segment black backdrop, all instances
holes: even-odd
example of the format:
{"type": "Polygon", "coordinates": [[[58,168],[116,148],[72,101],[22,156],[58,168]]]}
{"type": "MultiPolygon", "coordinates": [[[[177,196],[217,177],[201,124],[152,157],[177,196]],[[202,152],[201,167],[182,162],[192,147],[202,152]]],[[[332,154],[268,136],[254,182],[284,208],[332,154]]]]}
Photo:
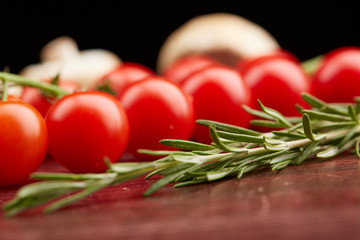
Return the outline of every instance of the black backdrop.
{"type": "Polygon", "coordinates": [[[80,49],[103,48],[112,51],[117,54],[125,61],[136,61],[154,69],[159,49],[166,37],[174,30],[186,21],[200,14],[216,12],[226,12],[238,14],[259,24],[269,31],[283,47],[298,56],[300,60],[304,60],[338,47],[348,45],[360,45],[360,15],[355,1],[287,1],[286,3],[274,1],[242,1],[238,0],[226,1],[169,1],[73,1],[69,4],[64,1],[50,1],[39,3],[32,1],[2,1],[0,5],[0,70],[6,66],[10,67],[11,72],[17,72],[27,64],[37,62],[40,48],[49,41],[61,35],[67,35],[73,37],[77,42],[80,49]]]}

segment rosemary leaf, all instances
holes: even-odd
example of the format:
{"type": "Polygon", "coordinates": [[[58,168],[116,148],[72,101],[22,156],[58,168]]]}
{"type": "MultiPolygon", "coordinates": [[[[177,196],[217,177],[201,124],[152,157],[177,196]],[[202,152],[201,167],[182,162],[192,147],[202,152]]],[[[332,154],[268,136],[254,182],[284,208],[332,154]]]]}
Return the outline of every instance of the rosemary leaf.
{"type": "Polygon", "coordinates": [[[353,140],[349,141],[340,148],[338,145],[334,145],[329,147],[325,150],[317,154],[317,157],[322,158],[330,158],[335,156],[347,150],[352,147],[352,146],[356,144],[357,140],[358,139],[351,139],[353,140]]]}
{"type": "Polygon", "coordinates": [[[317,131],[321,131],[335,129],[351,127],[355,125],[357,125],[357,123],[353,121],[348,121],[346,122],[340,122],[328,123],[322,124],[316,128],[317,131]]]}
{"type": "Polygon", "coordinates": [[[303,155],[301,155],[296,159],[295,164],[299,165],[300,164],[306,159],[308,158],[308,157],[312,152],[321,142],[319,141],[315,141],[313,142],[305,148],[305,149],[302,154],[303,155]]]}
{"type": "Polygon", "coordinates": [[[172,155],[173,160],[180,163],[187,163],[198,164],[202,164],[203,162],[201,157],[199,156],[194,155],[196,156],[177,155],[172,155]]]}
{"type": "Polygon", "coordinates": [[[314,108],[318,108],[319,109],[325,107],[327,104],[323,101],[307,93],[302,93],[301,95],[303,99],[304,100],[311,106],[314,108]]]}
{"type": "Polygon", "coordinates": [[[356,140],[355,145],[355,151],[356,155],[360,160],[360,145],[359,147],[360,143],[360,138],[359,136],[356,140]]]}
{"type": "Polygon", "coordinates": [[[119,163],[109,164],[109,170],[113,172],[115,172],[121,174],[132,172],[142,169],[151,167],[155,166],[153,162],[123,162],[119,163]]]}
{"type": "Polygon", "coordinates": [[[313,110],[303,110],[303,114],[307,114],[311,119],[325,120],[333,122],[340,122],[352,120],[349,117],[336,114],[320,112],[313,110]]]}
{"type": "Polygon", "coordinates": [[[256,110],[249,107],[245,105],[243,105],[244,110],[245,110],[252,115],[258,117],[262,119],[273,120],[275,119],[271,116],[270,116],[262,111],[256,110]]]}
{"type": "Polygon", "coordinates": [[[272,164],[276,164],[283,161],[290,160],[291,160],[297,157],[302,153],[300,152],[292,152],[285,154],[272,158],[269,163],[272,164]]]}
{"type": "Polygon", "coordinates": [[[83,174],[63,173],[48,173],[36,172],[31,174],[31,178],[38,180],[68,180],[77,181],[93,179],[99,179],[115,177],[117,175],[114,173],[93,173],[83,174]]]}
{"type": "Polygon", "coordinates": [[[227,169],[223,169],[218,171],[212,172],[207,172],[206,177],[209,182],[213,181],[218,180],[227,176],[231,173],[233,169],[231,168],[227,169]]]}
{"type": "Polygon", "coordinates": [[[273,134],[280,137],[286,137],[290,139],[304,139],[302,138],[307,137],[303,134],[297,133],[288,132],[280,131],[272,131],[273,134]]]}
{"type": "Polygon", "coordinates": [[[163,170],[165,169],[158,169],[156,170],[155,170],[151,172],[147,175],[146,174],[145,179],[148,179],[157,174],[158,174],[163,170]]]}
{"type": "Polygon", "coordinates": [[[282,169],[288,166],[293,161],[291,160],[285,160],[287,161],[283,161],[278,163],[273,166],[272,165],[272,169],[273,171],[282,169]]]}
{"type": "Polygon", "coordinates": [[[59,197],[64,194],[59,192],[59,194],[57,194],[39,197],[29,197],[21,199],[16,198],[10,202],[9,202],[3,206],[3,208],[6,212],[5,216],[9,218],[14,216],[17,214],[29,209],[45,204],[59,197]]]}
{"type": "Polygon", "coordinates": [[[184,169],[186,169],[194,165],[193,163],[184,163],[180,164],[177,164],[171,167],[168,167],[160,170],[159,175],[167,176],[168,175],[175,173],[184,169]]]}
{"type": "Polygon", "coordinates": [[[171,154],[175,154],[182,153],[181,151],[174,151],[158,150],[154,150],[142,149],[138,149],[138,151],[136,152],[143,154],[155,156],[166,156],[171,154]]]}
{"type": "Polygon", "coordinates": [[[45,211],[46,213],[50,213],[80,200],[103,188],[108,186],[112,181],[111,179],[103,179],[105,180],[98,181],[88,187],[84,190],[78,193],[72,195],[66,198],[56,201],[46,208],[45,211]]]}
{"type": "Polygon", "coordinates": [[[277,120],[281,123],[287,127],[292,127],[292,125],[282,114],[275,110],[264,106],[261,102],[262,101],[258,100],[258,103],[263,112],[277,120]]]}
{"type": "Polygon", "coordinates": [[[163,140],[161,140],[160,143],[164,145],[181,149],[185,150],[189,150],[204,151],[216,149],[213,146],[196,142],[183,140],[165,139],[163,140]]]}
{"type": "Polygon", "coordinates": [[[36,196],[41,196],[52,195],[59,192],[66,193],[85,188],[87,183],[83,182],[73,181],[57,181],[53,180],[55,181],[45,181],[37,183],[31,183],[33,184],[26,185],[19,190],[17,194],[17,198],[21,198],[19,199],[36,196]]]}
{"type": "Polygon", "coordinates": [[[347,134],[346,134],[338,145],[338,148],[341,148],[351,140],[355,135],[358,131],[358,126],[354,126],[352,129],[351,128],[347,134]]]}
{"type": "Polygon", "coordinates": [[[160,179],[148,188],[143,194],[144,196],[148,196],[152,194],[156,191],[168,184],[173,182],[180,176],[191,170],[197,166],[198,165],[195,165],[191,167],[174,173],[166,176],[160,179]]]}
{"type": "Polygon", "coordinates": [[[214,125],[217,130],[220,130],[226,132],[238,134],[242,134],[254,136],[260,136],[261,134],[262,133],[253,130],[240,127],[232,125],[219,122],[215,121],[205,120],[197,120],[196,123],[197,123],[204,126],[209,127],[212,125],[214,125]]]}
{"type": "Polygon", "coordinates": [[[352,105],[348,105],[348,114],[349,116],[354,122],[359,123],[359,120],[355,110],[353,106],[352,105]]]}
{"type": "Polygon", "coordinates": [[[355,104],[355,109],[356,115],[360,114],[360,97],[356,97],[354,98],[355,104]]]}
{"type": "Polygon", "coordinates": [[[264,145],[265,149],[272,151],[279,151],[288,150],[289,148],[288,144],[286,142],[279,140],[273,139],[266,137],[264,137],[264,145]]]}
{"type": "Polygon", "coordinates": [[[178,183],[173,186],[175,188],[183,187],[193,185],[195,185],[208,182],[206,179],[201,179],[203,180],[194,180],[182,182],[178,183]]]}
{"type": "Polygon", "coordinates": [[[314,108],[321,110],[319,111],[330,113],[343,115],[347,115],[347,113],[345,110],[334,105],[330,105],[319,99],[307,93],[302,93],[302,98],[310,105],[314,108]]]}
{"type": "Polygon", "coordinates": [[[250,123],[252,125],[264,127],[271,128],[286,128],[287,126],[280,122],[272,120],[273,121],[267,120],[260,120],[254,119],[256,120],[251,120],[250,123]]]}
{"type": "Polygon", "coordinates": [[[225,151],[226,152],[247,152],[247,150],[246,149],[230,147],[223,143],[218,134],[216,130],[216,129],[215,125],[211,125],[209,128],[210,132],[210,135],[215,145],[220,149],[225,151]]]}
{"type": "Polygon", "coordinates": [[[175,182],[184,182],[193,179],[193,177],[202,175],[206,175],[206,172],[214,170],[221,163],[217,162],[212,162],[210,163],[201,165],[197,165],[197,166],[192,168],[192,170],[190,170],[184,174],[175,179],[175,182]]]}
{"type": "Polygon", "coordinates": [[[263,143],[264,141],[263,137],[261,136],[255,136],[243,134],[232,133],[220,131],[217,131],[218,136],[221,138],[222,138],[239,142],[254,143],[263,143]]]}
{"type": "Polygon", "coordinates": [[[244,166],[246,167],[241,168],[240,173],[239,171],[236,177],[238,178],[236,179],[240,179],[243,175],[244,174],[249,172],[254,171],[260,168],[263,168],[264,166],[263,164],[259,163],[260,164],[255,164],[248,166],[244,166]]]}
{"type": "Polygon", "coordinates": [[[310,118],[305,112],[303,115],[303,127],[304,133],[308,139],[309,138],[312,141],[317,141],[323,137],[321,136],[315,136],[312,131],[311,123],[310,118]]]}

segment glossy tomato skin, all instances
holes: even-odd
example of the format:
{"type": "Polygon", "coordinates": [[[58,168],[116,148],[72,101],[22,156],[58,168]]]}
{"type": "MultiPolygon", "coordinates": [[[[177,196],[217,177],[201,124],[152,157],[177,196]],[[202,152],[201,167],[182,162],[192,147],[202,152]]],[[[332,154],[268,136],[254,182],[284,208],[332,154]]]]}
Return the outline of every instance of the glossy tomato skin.
{"type": "Polygon", "coordinates": [[[355,96],[360,96],[360,47],[352,47],[343,47],[332,50],[325,55],[318,69],[314,74],[312,82],[312,90],[314,95],[326,102],[337,102],[341,103],[353,102],[355,96]]]}
{"type": "Polygon", "coordinates": [[[216,65],[220,64],[218,61],[211,57],[205,55],[199,54],[195,54],[191,55],[187,55],[180,58],[170,65],[165,69],[162,75],[166,78],[179,84],[183,81],[191,74],[208,66],[212,65],[216,65]]]}
{"type": "Polygon", "coordinates": [[[252,104],[258,109],[260,109],[256,101],[259,100],[266,106],[277,110],[286,116],[298,116],[299,114],[294,105],[299,104],[306,107],[306,104],[301,97],[301,92],[311,92],[310,87],[310,78],[301,67],[299,63],[280,55],[271,55],[260,57],[255,59],[241,72],[245,82],[249,87],[253,97],[252,104]]]}
{"type": "Polygon", "coordinates": [[[129,131],[128,120],[125,111],[117,99],[109,94],[102,92],[77,92],[66,96],[57,101],[49,110],[45,118],[49,134],[49,152],[55,160],[71,171],[76,173],[97,172],[102,172],[107,169],[104,161],[104,157],[108,157],[111,162],[117,162],[122,155],[128,143],[129,131]]]}
{"type": "Polygon", "coordinates": [[[129,144],[127,149],[130,154],[136,157],[136,161],[152,159],[148,155],[137,154],[137,149],[165,150],[163,149],[170,149],[158,142],[163,139],[183,139],[188,140],[192,134],[195,122],[193,110],[190,97],[180,89],[178,85],[160,76],[152,76],[137,82],[128,87],[124,93],[119,98],[119,100],[126,110],[129,121],[130,129],[130,135],[129,144]]]}
{"type": "MultiPolygon", "coordinates": [[[[21,97],[20,95],[21,100],[33,106],[40,112],[44,118],[48,110],[55,101],[56,99],[52,97],[48,97],[42,94],[40,90],[40,89],[37,88],[24,86],[22,92],[21,97]]],[[[74,82],[68,81],[60,81],[59,84],[60,87],[71,92],[73,92],[80,89],[80,86],[74,82]]]]}
{"type": "Polygon", "coordinates": [[[252,65],[257,63],[256,59],[266,57],[282,57],[295,62],[296,64],[300,64],[300,60],[298,59],[296,55],[295,55],[291,52],[285,49],[281,48],[274,50],[274,52],[268,53],[268,54],[252,58],[249,58],[241,59],[237,62],[235,67],[241,72],[246,71],[246,69],[252,65]]]}
{"type": "Polygon", "coordinates": [[[10,101],[8,102],[0,102],[0,130],[1,134],[0,141],[0,150],[1,154],[0,161],[1,165],[0,170],[0,186],[7,186],[22,183],[28,179],[30,173],[34,172],[41,164],[46,154],[48,141],[47,129],[44,120],[40,114],[36,109],[29,105],[20,101],[10,101]]]}
{"type": "MultiPolygon", "coordinates": [[[[243,105],[251,105],[251,94],[248,88],[244,82],[240,74],[234,69],[224,66],[218,65],[216,66],[210,66],[194,73],[181,83],[181,88],[193,98],[193,103],[196,119],[212,120],[244,127],[248,127],[251,116],[243,109],[243,105]]],[[[208,128],[198,125],[195,128],[193,138],[198,141],[207,143],[211,141],[208,128]]]]}
{"type": "Polygon", "coordinates": [[[139,63],[133,62],[124,62],[112,71],[101,78],[96,84],[96,88],[101,90],[102,87],[107,86],[111,89],[113,95],[117,96],[121,94],[127,86],[146,77],[150,76],[155,75],[154,71],[146,66],[139,63]]]}

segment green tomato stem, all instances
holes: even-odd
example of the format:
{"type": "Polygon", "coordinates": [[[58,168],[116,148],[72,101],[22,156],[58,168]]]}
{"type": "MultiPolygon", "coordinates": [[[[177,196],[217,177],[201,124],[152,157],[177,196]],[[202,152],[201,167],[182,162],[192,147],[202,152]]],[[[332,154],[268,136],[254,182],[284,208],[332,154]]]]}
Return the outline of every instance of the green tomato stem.
{"type": "MultiPolygon", "coordinates": [[[[7,83],[11,82],[16,84],[17,85],[21,85],[33,87],[46,91],[53,94],[58,98],[60,98],[68,94],[69,94],[69,92],[56,85],[52,84],[50,84],[28,78],[18,75],[10,73],[4,72],[0,72],[0,78],[4,83],[4,91],[6,87],[7,89],[7,83]]],[[[7,96],[6,92],[3,96],[3,100],[5,96],[6,100],[7,96]]]]}
{"type": "Polygon", "coordinates": [[[7,95],[8,89],[8,81],[6,80],[2,80],[3,84],[3,90],[2,101],[7,101],[7,99],[8,93],[7,95]]]}
{"type": "Polygon", "coordinates": [[[320,65],[322,60],[323,60],[324,55],[321,55],[314,57],[310,59],[306,60],[302,62],[301,61],[301,65],[305,72],[309,75],[313,75],[320,65]]]}

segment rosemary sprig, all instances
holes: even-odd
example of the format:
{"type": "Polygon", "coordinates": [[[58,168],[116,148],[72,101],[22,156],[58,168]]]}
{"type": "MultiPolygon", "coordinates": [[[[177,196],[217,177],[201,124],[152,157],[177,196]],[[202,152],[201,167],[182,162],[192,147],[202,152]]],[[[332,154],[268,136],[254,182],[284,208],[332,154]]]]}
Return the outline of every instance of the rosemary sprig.
{"type": "Polygon", "coordinates": [[[161,175],[160,179],[144,192],[144,196],[149,196],[161,188],[174,182],[174,187],[181,187],[208,182],[216,181],[230,177],[241,178],[244,174],[261,169],[279,170],[292,165],[298,165],[313,157],[329,158],[347,150],[353,150],[358,157],[360,156],[360,127],[358,116],[360,110],[358,98],[355,104],[342,105],[328,104],[308,94],[303,93],[303,98],[313,108],[309,109],[299,108],[302,114],[300,118],[287,118],[278,112],[265,106],[259,101],[261,111],[244,107],[248,112],[265,119],[262,125],[276,126],[284,129],[267,133],[263,133],[223,123],[206,120],[197,120],[197,123],[208,127],[210,135],[213,141],[210,145],[191,141],[171,139],[164,139],[160,143],[180,149],[175,151],[164,151],[138,150],[143,153],[158,156],[158,160],[151,162],[112,163],[106,161],[108,165],[108,172],[99,174],[39,173],[33,173],[30,177],[42,181],[21,187],[14,199],[2,206],[8,217],[13,216],[23,211],[36,206],[48,204],[44,212],[52,212],[78,201],[103,188],[121,183],[142,176],[149,178],[155,175],[161,175]]]}

